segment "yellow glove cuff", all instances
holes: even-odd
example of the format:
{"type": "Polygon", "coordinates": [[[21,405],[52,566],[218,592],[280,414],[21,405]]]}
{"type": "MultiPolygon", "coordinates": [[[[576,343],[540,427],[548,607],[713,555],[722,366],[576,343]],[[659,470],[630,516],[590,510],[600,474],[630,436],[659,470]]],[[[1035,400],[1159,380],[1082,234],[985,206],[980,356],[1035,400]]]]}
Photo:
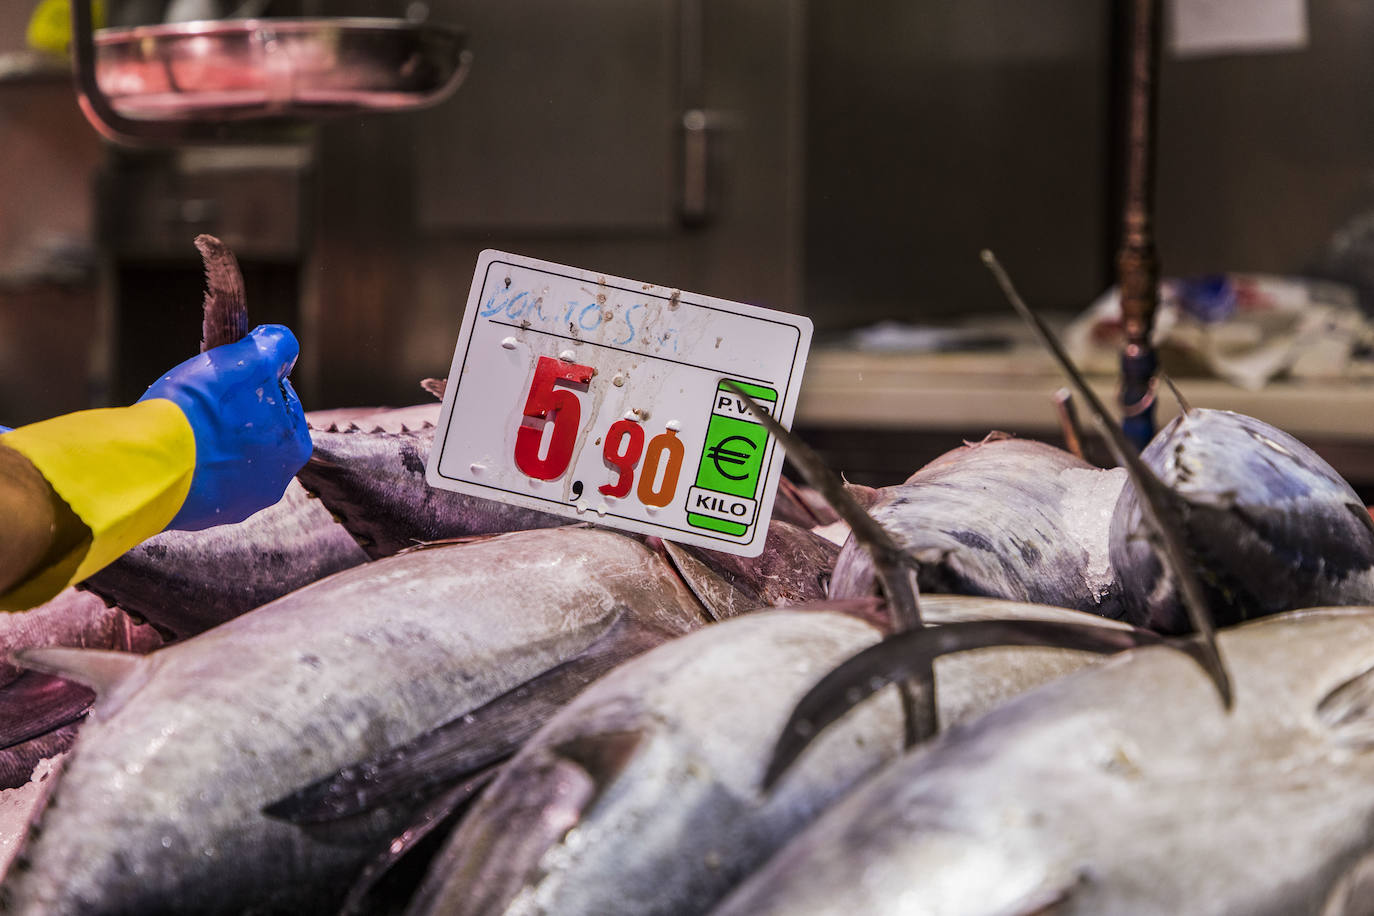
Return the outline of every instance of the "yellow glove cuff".
{"type": "Polygon", "coordinates": [[[105,566],[143,540],[162,530],[177,514],[189,491],[195,467],[195,438],[189,423],[178,406],[167,400],[153,399],[128,407],[82,411],[21,427],[0,436],[0,442],[26,457],[92,533],[92,545],[66,584],[79,581],[105,566]]]}

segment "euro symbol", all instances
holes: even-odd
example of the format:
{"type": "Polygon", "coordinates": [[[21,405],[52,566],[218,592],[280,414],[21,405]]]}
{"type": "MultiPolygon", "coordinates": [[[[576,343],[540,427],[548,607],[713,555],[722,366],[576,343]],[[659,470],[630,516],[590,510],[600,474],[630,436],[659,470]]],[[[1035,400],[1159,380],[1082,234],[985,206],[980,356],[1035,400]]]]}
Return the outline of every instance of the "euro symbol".
{"type": "Polygon", "coordinates": [[[713,461],[716,471],[722,476],[729,480],[740,481],[748,479],[749,475],[745,473],[737,476],[727,472],[721,465],[722,461],[730,465],[743,465],[748,461],[755,446],[753,442],[746,437],[735,435],[722,440],[706,452],[706,457],[713,461]],[[748,450],[743,452],[725,447],[736,441],[744,443],[748,450]]]}

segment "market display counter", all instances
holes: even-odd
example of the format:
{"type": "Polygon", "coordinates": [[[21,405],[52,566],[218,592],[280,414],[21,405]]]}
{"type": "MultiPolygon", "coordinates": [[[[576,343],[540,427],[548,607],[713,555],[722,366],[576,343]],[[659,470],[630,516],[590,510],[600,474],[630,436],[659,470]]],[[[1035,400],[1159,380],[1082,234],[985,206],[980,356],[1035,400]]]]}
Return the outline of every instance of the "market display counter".
{"type": "MultiPolygon", "coordinates": [[[[816,348],[809,358],[795,425],[839,469],[858,482],[892,483],[891,474],[908,474],[926,460],[958,444],[960,438],[979,438],[992,429],[1059,442],[1059,423],[1052,396],[1068,382],[1043,351],[1027,346],[993,352],[920,354],[864,352],[850,349],[816,348]]],[[[1214,378],[1177,378],[1176,382],[1192,406],[1230,409],[1260,418],[1294,435],[1318,451],[1362,493],[1374,489],[1374,383],[1338,381],[1275,382],[1254,392],[1214,378]]],[[[1090,379],[1098,396],[1114,406],[1116,378],[1101,376],[1090,379]]],[[[1157,415],[1161,425],[1179,412],[1173,397],[1165,389],[1159,396],[1157,415]]]]}

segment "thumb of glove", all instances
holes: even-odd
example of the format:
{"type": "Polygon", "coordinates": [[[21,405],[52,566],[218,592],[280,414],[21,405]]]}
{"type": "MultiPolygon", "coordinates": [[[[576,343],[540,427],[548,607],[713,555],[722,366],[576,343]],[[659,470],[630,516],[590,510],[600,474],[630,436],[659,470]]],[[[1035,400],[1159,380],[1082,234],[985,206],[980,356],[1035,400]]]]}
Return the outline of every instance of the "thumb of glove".
{"type": "Polygon", "coordinates": [[[151,386],[143,398],[160,397],[175,402],[186,416],[196,440],[196,464],[188,497],[169,527],[190,531],[239,521],[280,499],[289,481],[309,457],[312,447],[303,409],[287,378],[299,354],[299,345],[290,330],[280,325],[263,325],[236,343],[214,348],[177,366],[151,386]]]}

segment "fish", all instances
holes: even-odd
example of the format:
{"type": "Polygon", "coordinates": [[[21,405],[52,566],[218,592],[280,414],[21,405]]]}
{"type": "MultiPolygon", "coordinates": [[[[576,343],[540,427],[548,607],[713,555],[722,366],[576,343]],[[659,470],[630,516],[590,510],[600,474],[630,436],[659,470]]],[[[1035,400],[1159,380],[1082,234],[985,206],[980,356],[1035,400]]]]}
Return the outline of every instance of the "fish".
{"type": "MultiPolygon", "coordinates": [[[[778,441],[810,487],[833,509],[871,556],[876,577],[885,602],[890,628],[894,632],[923,627],[923,623],[915,578],[920,566],[868,512],[861,497],[851,492],[844,482],[828,468],[820,456],[800,438],[784,427],[735,382],[727,379],[722,383],[735,394],[769,435],[778,441]]],[[[912,669],[909,680],[897,687],[904,714],[907,746],[911,746],[934,734],[939,727],[933,669],[929,664],[912,669]]]]}
{"type": "MultiPolygon", "coordinates": [[[[0,750],[0,793],[24,787],[31,782],[35,770],[43,760],[59,757],[69,750],[78,736],[84,714],[80,718],[29,739],[0,750]]],[[[0,875],[4,875],[4,868],[0,866],[0,875]]]]}
{"type": "Polygon", "coordinates": [[[368,562],[369,557],[317,499],[293,480],[278,502],[240,522],[196,531],[165,531],[139,544],[79,585],[154,625],[171,640],[197,634],[337,572],[368,562]]]}
{"type": "MultiPolygon", "coordinates": [[[[1066,645],[1043,644],[1026,646],[990,646],[974,651],[942,656],[934,660],[939,706],[939,723],[942,731],[963,723],[1040,684],[1051,682],[1089,665],[1101,663],[1101,657],[1080,644],[1066,645]]],[[[1117,636],[1103,638],[1121,640],[1115,644],[1121,648],[1151,638],[1138,628],[1116,621],[1103,619],[1091,613],[1047,605],[956,595],[924,595],[921,602],[926,623],[935,626],[989,622],[1038,622],[1103,631],[1117,636]]]]}
{"type": "MultiPolygon", "coordinates": [[[[921,564],[917,580],[922,593],[965,594],[1065,607],[1119,618],[1120,586],[1110,561],[1108,532],[1115,504],[1126,477],[1125,471],[1097,469],[1067,452],[1045,443],[996,435],[943,454],[899,485],[887,488],[870,513],[921,564]]],[[[873,590],[873,560],[852,537],[836,562],[830,596],[847,597],[869,593],[873,590]]]]}
{"type": "MultiPolygon", "coordinates": [[[[1169,489],[1176,503],[1186,550],[1201,573],[1208,604],[1220,626],[1311,605],[1361,605],[1374,603],[1374,521],[1353,488],[1322,458],[1295,437],[1256,418],[1229,411],[1188,407],[1155,436],[1140,456],[1169,489]]],[[[1138,491],[1129,484],[1122,492],[1110,527],[1110,558],[1122,581],[1124,619],[1167,633],[1185,632],[1190,626],[1178,590],[1142,534],[1138,491]]]]}
{"type": "Polygon", "coordinates": [[[613,670],[564,708],[508,763],[448,840],[406,913],[411,914],[602,914],[632,910],[640,915],[700,912],[819,810],[900,752],[904,728],[896,695],[867,707],[818,750],[812,766],[760,806],[753,790],[768,737],[812,676],[878,637],[873,626],[841,614],[783,609],[761,611],[721,622],[661,646],[613,670]]]}
{"type": "Polygon", "coordinates": [[[17,788],[0,790],[0,877],[6,873],[29,831],[31,823],[46,802],[49,793],[56,781],[56,773],[60,771],[63,756],[59,753],[45,756],[28,767],[30,774],[17,788]]]}
{"type": "Polygon", "coordinates": [[[237,342],[248,334],[248,318],[245,287],[237,260],[230,248],[213,235],[201,234],[194,238],[194,244],[201,255],[206,277],[206,291],[203,304],[202,337],[200,347],[202,353],[212,348],[237,342]]]}
{"type": "MultiPolygon", "coordinates": [[[[1331,812],[1343,811],[1350,781],[1368,782],[1374,661],[1369,648],[1342,656],[1337,648],[1374,636],[1374,608],[1300,611],[1217,632],[1198,571],[1185,547],[1181,500],[1130,447],[1044,323],[1026,307],[990,251],[982,255],[1008,297],[1069,375],[1138,493],[1144,535],[1178,588],[1191,635],[1128,652],[1106,665],[1041,687],[944,736],[895,765],[812,826],[726,901],[718,913],[833,912],[849,906],[863,912],[1331,912],[1367,881],[1370,811],[1333,832],[1331,812]],[[1285,807],[1302,808],[1305,847],[1294,857],[1264,849],[1265,825],[1282,822],[1285,807]],[[1233,814],[1258,797],[1267,810],[1260,827],[1233,814]],[[862,880],[848,890],[832,887],[837,873],[862,869],[862,880]],[[1326,799],[1314,798],[1311,784],[1329,785],[1340,784],[1326,799]],[[1199,704],[1197,694],[1215,690],[1220,704],[1199,704]],[[1195,662],[1206,679],[1181,675],[1195,662]],[[1197,813],[1220,810],[1222,823],[1197,813]]],[[[812,691],[838,695],[862,676],[870,681],[851,698],[929,665],[929,657],[958,634],[940,628],[891,637],[890,667],[879,672],[857,656],[812,691]]]]}
{"type": "Polygon", "coordinates": [[[340,913],[373,913],[379,904],[396,896],[391,886],[414,887],[405,874],[422,867],[427,847],[437,844],[429,835],[447,833],[474,797],[497,775],[505,761],[533,734],[584,687],[628,659],[674,636],[644,623],[623,609],[609,628],[582,653],[490,701],[387,752],[352,765],[264,807],[264,814],[299,825],[335,825],[388,806],[411,805],[418,812],[374,855],[351,886],[340,913]]]}
{"type": "MultiPolygon", "coordinates": [[[[817,490],[808,486],[794,483],[785,475],[779,478],[779,485],[774,506],[773,518],[791,523],[800,527],[811,529],[832,525],[841,521],[840,517],[817,490]]],[[[876,489],[846,482],[846,489],[864,505],[876,495],[876,489]]]]}
{"type": "Polygon", "coordinates": [[[307,425],[312,430],[339,429],[357,425],[358,420],[366,421],[368,417],[387,411],[389,408],[378,406],[373,407],[344,407],[317,409],[305,411],[307,425]]]}
{"type": "Polygon", "coordinates": [[[48,648],[21,653],[22,664],[88,682],[99,695],[39,824],[0,889],[0,910],[17,913],[324,911],[337,907],[353,873],[411,812],[379,811],[354,823],[312,832],[268,817],[260,809],[290,791],[401,744],[579,655],[627,609],[644,624],[683,634],[707,622],[704,611],[664,561],[637,541],[603,530],[566,528],[522,532],[461,544],[414,550],[343,571],[147,657],[48,648]]]}
{"type": "Polygon", "coordinates": [[[46,603],[32,609],[0,615],[0,790],[23,786],[39,760],[63,752],[76,739],[76,726],[84,717],[94,699],[90,690],[79,684],[31,672],[9,663],[8,658],[13,651],[42,646],[71,646],[145,653],[162,644],[163,638],[152,626],[137,622],[119,606],[109,605],[97,596],[70,587],[46,603]]]}
{"type": "Polygon", "coordinates": [[[437,425],[441,405],[437,403],[425,403],[404,407],[382,408],[378,407],[338,408],[306,412],[307,423],[312,430],[335,432],[354,430],[373,433],[380,432],[397,433],[428,429],[437,425]]]}
{"type": "MultiPolygon", "coordinates": [[[[959,604],[945,610],[947,615],[933,631],[910,630],[890,635],[877,645],[869,647],[830,671],[807,692],[789,717],[777,741],[761,786],[768,791],[818,735],[868,697],[926,665],[955,673],[971,658],[985,660],[989,653],[998,662],[975,678],[957,676],[941,682],[942,693],[975,687],[973,708],[989,709],[985,699],[990,692],[987,680],[1002,684],[1003,696],[1013,695],[1025,687],[1053,679],[1044,666],[1068,659],[1071,667],[1059,669],[1061,674],[1083,664],[1082,653],[1110,655],[1138,646],[1168,644],[1164,638],[1153,632],[1112,621],[1103,621],[1083,612],[993,600],[991,613],[967,613],[959,604]]],[[[944,728],[961,721],[961,717],[945,715],[940,724],[944,728]]],[[[980,601],[960,596],[945,596],[947,601],[980,601]]]]}
{"type": "MultiPolygon", "coordinates": [[[[366,561],[367,555],[321,505],[294,482],[287,486],[280,500],[239,523],[190,532],[169,530],[148,538],[79,585],[151,624],[168,639],[182,638],[203,631],[323,577],[366,561]]],[[[204,260],[207,288],[203,308],[202,351],[238,341],[246,334],[248,320],[243,280],[232,251],[215,237],[201,234],[194,241],[204,260]]]]}
{"type": "Polygon", "coordinates": [[[10,654],[17,650],[41,646],[68,646],[146,652],[161,644],[163,639],[152,626],[137,621],[116,603],[111,603],[96,595],[70,586],[42,605],[23,611],[0,614],[0,688],[19,677],[24,670],[8,661],[10,654]]]}
{"type": "Polygon", "coordinates": [[[0,748],[8,748],[41,736],[76,721],[85,715],[94,698],[92,691],[85,686],[36,671],[29,671],[0,689],[0,748]]]}
{"type": "Polygon", "coordinates": [[[626,611],[593,643],[576,656],[484,704],[374,758],[355,763],[264,808],[265,814],[297,824],[327,823],[359,815],[397,801],[419,802],[500,762],[515,752],[538,728],[587,685],[628,659],[676,635],[642,623],[626,611]]]}
{"type": "MultiPolygon", "coordinates": [[[[803,690],[840,659],[876,642],[882,631],[818,602],[796,608],[760,610],[679,638],[615,669],[558,713],[506,766],[440,852],[408,912],[413,916],[484,914],[595,914],[624,911],[629,900],[637,914],[703,913],[824,809],[898,757],[903,743],[902,711],[893,692],[877,698],[857,716],[844,718],[765,798],[755,791],[769,756],[771,740],[803,690]]],[[[942,727],[980,715],[1018,693],[1098,661],[1093,655],[1056,649],[996,650],[940,659],[936,671],[942,727]]],[[[987,615],[1080,622],[1097,619],[1073,611],[958,596],[922,600],[926,622],[968,620],[987,615]]]]}
{"type": "Polygon", "coordinates": [[[822,600],[826,595],[839,548],[831,542],[809,530],[775,518],[770,521],[763,552],[759,556],[749,558],[663,540],[665,550],[683,578],[718,620],[759,609],[822,600]],[[699,569],[702,565],[731,586],[722,601],[713,588],[702,586],[699,569]]]}
{"type": "Polygon", "coordinates": [[[1374,607],[1348,607],[1292,611],[1218,631],[1217,639],[1235,688],[1229,713],[1192,660],[1166,646],[1138,648],[1024,694],[909,754],[820,817],[715,910],[716,916],[829,913],[900,914],[1116,913],[1125,914],[1315,914],[1348,886],[1341,881],[1374,845],[1374,607]]]}
{"type": "Polygon", "coordinates": [[[296,478],[328,508],[372,559],[387,556],[420,543],[472,535],[500,533],[566,525],[567,519],[539,511],[429,486],[426,480],[426,464],[436,431],[432,427],[401,432],[370,432],[356,428],[335,431],[313,430],[314,452],[296,478]]]}
{"type": "Polygon", "coordinates": [[[1209,606],[1202,582],[1204,571],[1197,569],[1187,551],[1180,502],[1175,494],[1149,467],[1127,439],[1124,430],[1114,423],[1100,399],[1088,384],[1052,330],[1023,300],[1005,270],[990,250],[981,251],[981,259],[992,274],[1008,302],[1029,327],[1068,378],[1074,391],[1081,397],[1094,423],[1102,434],[1104,444],[1125,472],[1138,497],[1138,506],[1144,523],[1140,531],[1178,588],[1180,601],[1188,619],[1190,638],[1182,648],[1189,652],[1211,679],[1225,707],[1229,709],[1232,699],[1230,680],[1215,639],[1214,610],[1209,606]]]}

